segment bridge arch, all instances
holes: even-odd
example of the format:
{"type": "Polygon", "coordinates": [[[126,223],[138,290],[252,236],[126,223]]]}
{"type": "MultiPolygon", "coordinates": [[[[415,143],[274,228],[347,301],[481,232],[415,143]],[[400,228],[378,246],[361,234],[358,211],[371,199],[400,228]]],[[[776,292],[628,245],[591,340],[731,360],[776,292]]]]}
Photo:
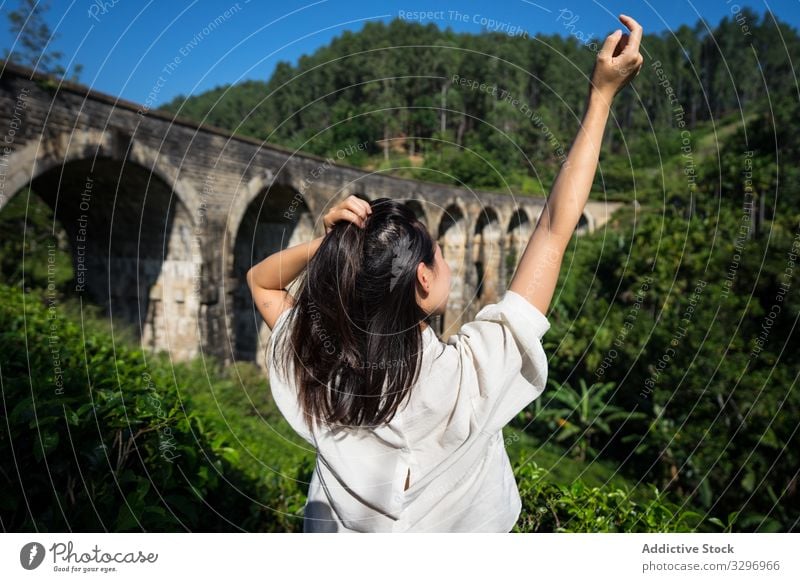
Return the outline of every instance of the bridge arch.
{"type": "Polygon", "coordinates": [[[28,188],[52,209],[54,217],[65,233],[72,261],[73,285],[71,291],[102,307],[111,318],[111,323],[122,321],[129,326],[144,346],[153,349],[167,349],[180,360],[197,354],[200,341],[197,332],[199,297],[196,286],[202,262],[195,235],[193,215],[173,186],[187,188],[159,171],[157,157],[148,148],[131,143],[122,150],[109,132],[76,131],[71,142],[67,133],[29,144],[11,156],[12,172],[7,183],[10,195],[3,208],[16,196],[28,188]]]}
{"type": "Polygon", "coordinates": [[[595,222],[593,216],[587,211],[585,209],[580,218],[575,230],[576,234],[585,234],[593,232],[595,229],[595,222]]]}
{"type": "MultiPolygon", "coordinates": [[[[228,299],[230,308],[229,327],[232,337],[231,348],[233,359],[254,361],[261,366],[265,366],[264,351],[271,333],[253,302],[246,278],[246,274],[250,267],[271,254],[313,238],[315,223],[305,197],[290,184],[272,181],[267,184],[250,200],[233,232],[233,244],[227,260],[226,271],[231,282],[228,299]]],[[[287,288],[293,295],[297,293],[298,278],[287,288]]]]}
{"type": "Polygon", "coordinates": [[[146,169],[169,186],[174,194],[189,212],[192,217],[197,216],[199,199],[199,195],[190,182],[179,178],[178,170],[154,149],[134,138],[109,130],[76,129],[30,142],[10,155],[9,164],[10,170],[6,178],[6,190],[10,195],[0,201],[0,212],[11,198],[45,172],[73,161],[101,158],[113,160],[123,163],[132,163],[146,169]]]}

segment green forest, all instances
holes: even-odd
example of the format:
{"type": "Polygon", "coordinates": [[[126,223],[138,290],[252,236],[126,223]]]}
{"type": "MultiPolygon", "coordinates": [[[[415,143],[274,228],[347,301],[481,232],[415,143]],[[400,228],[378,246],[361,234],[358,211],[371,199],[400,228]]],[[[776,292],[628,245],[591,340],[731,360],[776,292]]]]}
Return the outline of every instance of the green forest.
{"type": "MultiPolygon", "coordinates": [[[[797,531],[800,518],[800,419],[797,262],[800,251],[800,90],[791,64],[800,58],[800,37],[794,28],[744,9],[751,35],[730,17],[707,29],[703,22],[643,38],[644,70],[617,96],[591,197],[628,202],[603,229],[573,239],[550,313],[552,328],[544,338],[550,366],[550,388],[503,431],[523,500],[523,513],[514,531],[747,532],[797,531]]],[[[17,468],[2,467],[1,526],[15,531],[97,531],[302,531],[302,509],[315,457],[292,432],[273,404],[264,374],[249,361],[226,366],[207,357],[182,364],[138,348],[134,333],[112,335],[104,315],[70,296],[72,272],[47,273],[48,253],[59,252],[69,265],[69,244],[51,228],[54,213],[32,191],[18,194],[0,214],[2,232],[0,305],[3,411],[10,432],[0,431],[0,450],[17,468]],[[61,338],[64,398],[56,396],[47,338],[55,329],[61,338]],[[163,448],[165,426],[171,439],[171,461],[163,448]]],[[[304,153],[336,158],[341,149],[352,148],[342,163],[413,179],[442,182],[514,195],[545,196],[578,127],[598,39],[580,39],[573,33],[523,38],[496,33],[469,34],[396,20],[368,23],[291,64],[282,61],[268,80],[243,82],[165,104],[162,111],[304,153]]]]}
{"type": "MultiPolygon", "coordinates": [[[[525,38],[498,33],[466,34],[396,19],[388,24],[369,22],[358,32],[346,32],[313,54],[300,58],[296,66],[281,61],[269,81],[248,81],[187,98],[179,97],[161,107],[164,111],[298,151],[330,157],[348,164],[408,177],[517,194],[546,195],[558,168],[561,149],[567,150],[578,127],[599,39],[581,41],[567,29],[560,35],[525,38]],[[367,145],[342,159],[336,152],[360,144],[367,145]]],[[[797,31],[766,15],[761,17],[745,8],[741,16],[750,24],[751,36],[744,36],[737,21],[727,17],[709,31],[702,21],[657,35],[646,34],[641,46],[646,65],[631,87],[617,95],[594,191],[596,197],[664,206],[685,204],[692,195],[699,199],[722,197],[738,207],[741,201],[732,197],[748,150],[759,150],[752,163],[759,171],[758,194],[768,193],[765,212],[774,211],[775,184],[782,183],[781,199],[795,209],[798,195],[796,136],[790,134],[797,117],[798,89],[791,65],[800,48],[797,31]],[[776,169],[775,138],[787,163],[776,169]]]]}

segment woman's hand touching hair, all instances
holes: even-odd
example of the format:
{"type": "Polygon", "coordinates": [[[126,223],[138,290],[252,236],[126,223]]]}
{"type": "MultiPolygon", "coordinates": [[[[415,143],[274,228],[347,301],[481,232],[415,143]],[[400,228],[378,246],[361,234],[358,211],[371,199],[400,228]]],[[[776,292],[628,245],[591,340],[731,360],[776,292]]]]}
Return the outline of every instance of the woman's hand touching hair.
{"type": "Polygon", "coordinates": [[[331,208],[323,217],[323,222],[326,234],[330,232],[334,224],[342,220],[347,220],[363,228],[368,215],[372,213],[372,208],[368,202],[353,195],[351,195],[331,208]]]}
{"type": "Polygon", "coordinates": [[[630,35],[624,34],[619,29],[607,37],[597,57],[591,79],[592,86],[606,97],[609,101],[627,84],[638,74],[645,58],[638,52],[642,36],[642,26],[632,18],[626,15],[620,15],[619,19],[630,31],[630,35]]]}
{"type": "MultiPolygon", "coordinates": [[[[295,245],[272,254],[249,269],[245,276],[256,306],[270,329],[272,329],[281,313],[294,305],[294,297],[285,289],[305,268],[322,243],[325,237],[321,236],[311,241],[295,245]]],[[[369,203],[352,195],[330,209],[322,218],[327,236],[334,224],[343,220],[349,221],[363,228],[372,209],[369,203]]]]}

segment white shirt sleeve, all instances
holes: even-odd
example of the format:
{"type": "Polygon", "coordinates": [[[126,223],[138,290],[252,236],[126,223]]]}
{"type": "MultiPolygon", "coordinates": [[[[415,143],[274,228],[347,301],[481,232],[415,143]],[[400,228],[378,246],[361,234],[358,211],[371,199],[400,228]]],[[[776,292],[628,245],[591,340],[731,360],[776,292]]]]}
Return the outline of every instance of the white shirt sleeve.
{"type": "Polygon", "coordinates": [[[467,388],[470,392],[476,428],[484,432],[495,432],[500,430],[531,402],[541,395],[547,385],[548,361],[540,339],[551,326],[546,316],[520,294],[507,290],[499,302],[486,305],[478,312],[474,321],[464,324],[455,335],[450,336],[447,343],[457,348],[461,365],[462,389],[467,388]]]}

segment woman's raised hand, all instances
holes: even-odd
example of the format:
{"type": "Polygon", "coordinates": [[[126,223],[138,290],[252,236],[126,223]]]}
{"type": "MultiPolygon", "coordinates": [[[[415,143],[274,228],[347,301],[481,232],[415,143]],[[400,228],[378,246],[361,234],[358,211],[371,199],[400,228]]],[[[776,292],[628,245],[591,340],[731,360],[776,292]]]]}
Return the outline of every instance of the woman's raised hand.
{"type": "Polygon", "coordinates": [[[597,57],[591,79],[593,87],[605,95],[609,100],[639,73],[644,59],[639,52],[639,48],[643,30],[640,24],[627,15],[620,15],[619,20],[630,30],[630,34],[624,34],[619,29],[607,37],[597,57]]]}
{"type": "Polygon", "coordinates": [[[353,195],[351,195],[339,203],[332,208],[324,215],[323,220],[326,234],[330,231],[334,224],[342,220],[347,220],[363,228],[366,220],[368,216],[372,211],[370,204],[366,201],[353,195]]]}

